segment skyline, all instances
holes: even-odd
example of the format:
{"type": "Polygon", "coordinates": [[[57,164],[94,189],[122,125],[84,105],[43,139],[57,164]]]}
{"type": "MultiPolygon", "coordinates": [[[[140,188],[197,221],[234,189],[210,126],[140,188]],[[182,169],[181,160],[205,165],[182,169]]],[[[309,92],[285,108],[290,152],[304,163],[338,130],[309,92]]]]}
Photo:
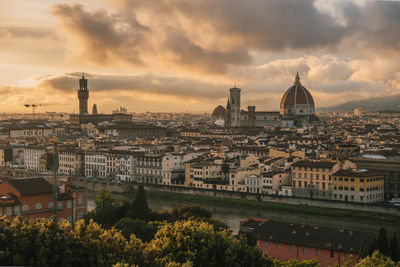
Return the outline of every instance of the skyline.
{"type": "Polygon", "coordinates": [[[77,93],[79,76],[84,72],[89,81],[89,110],[95,102],[100,112],[107,113],[120,106],[127,107],[129,112],[161,111],[180,112],[212,111],[218,104],[225,105],[229,89],[234,83],[243,90],[243,105],[256,105],[258,110],[278,110],[282,94],[293,84],[295,73],[299,72],[302,83],[312,94],[318,107],[330,106],[353,100],[400,94],[400,2],[348,1],[253,1],[249,2],[220,0],[216,1],[206,0],[188,4],[183,1],[127,1],[60,1],[40,0],[33,3],[18,0],[2,3],[0,14],[0,43],[2,47],[0,54],[0,92],[2,96],[0,112],[31,112],[22,105],[26,103],[53,104],[36,112],[55,111],[76,112],[78,108],[77,93]]]}

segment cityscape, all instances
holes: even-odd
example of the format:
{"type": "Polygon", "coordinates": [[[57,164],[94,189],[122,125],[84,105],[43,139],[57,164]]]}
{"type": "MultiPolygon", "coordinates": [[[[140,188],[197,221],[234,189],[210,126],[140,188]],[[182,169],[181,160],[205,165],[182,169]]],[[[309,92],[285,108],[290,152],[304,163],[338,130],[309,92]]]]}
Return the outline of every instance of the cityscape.
{"type": "Polygon", "coordinates": [[[75,2],[42,0],[35,4],[28,1],[17,0],[1,3],[0,32],[1,54],[0,94],[0,266],[305,266],[400,266],[400,52],[400,1],[330,1],[314,0],[226,1],[222,0],[193,2],[161,0],[148,1],[83,1],[75,2]]]}

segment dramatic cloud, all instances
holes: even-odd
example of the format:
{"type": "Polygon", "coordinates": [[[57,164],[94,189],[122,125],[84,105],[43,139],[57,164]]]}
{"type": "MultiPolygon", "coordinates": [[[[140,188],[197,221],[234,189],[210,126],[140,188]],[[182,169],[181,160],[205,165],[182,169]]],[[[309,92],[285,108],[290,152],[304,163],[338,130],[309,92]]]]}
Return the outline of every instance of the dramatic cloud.
{"type": "MultiPolygon", "coordinates": [[[[225,97],[227,85],[179,78],[177,77],[170,77],[156,76],[151,74],[133,75],[126,76],[116,75],[86,74],[86,78],[89,79],[89,90],[94,93],[99,92],[124,91],[131,92],[139,92],[149,94],[153,94],[183,98],[191,98],[212,99],[225,97]]],[[[38,77],[38,87],[45,88],[67,92],[75,92],[78,88],[78,79],[81,78],[82,73],[71,73],[66,75],[38,77]]]]}
{"type": "MultiPolygon", "coordinates": [[[[400,1],[292,0],[200,0],[196,1],[174,0],[135,0],[81,1],[77,3],[62,1],[43,0],[47,5],[27,23],[21,13],[21,8],[16,8],[15,13],[24,19],[12,22],[13,14],[7,14],[7,20],[1,20],[0,37],[1,52],[0,79],[3,103],[41,100],[40,95],[44,94],[48,101],[76,101],[77,80],[82,75],[76,71],[87,71],[92,94],[90,99],[109,111],[117,105],[125,105],[133,110],[187,110],[194,107],[198,110],[212,110],[215,104],[224,104],[229,88],[235,83],[242,88],[243,106],[257,102],[257,109],[276,110],[283,92],[293,83],[295,73],[299,72],[303,84],[312,92],[317,106],[333,105],[346,101],[400,93],[400,1]],[[13,99],[11,87],[19,96],[13,99]]],[[[26,7],[23,0],[13,0],[20,5],[26,7]]]]}

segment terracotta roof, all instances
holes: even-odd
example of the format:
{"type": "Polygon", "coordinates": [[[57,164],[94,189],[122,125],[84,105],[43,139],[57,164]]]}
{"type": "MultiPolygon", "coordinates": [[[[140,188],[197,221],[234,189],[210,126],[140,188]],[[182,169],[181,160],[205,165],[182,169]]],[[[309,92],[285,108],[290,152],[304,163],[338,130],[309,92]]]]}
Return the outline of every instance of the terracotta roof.
{"type": "Polygon", "coordinates": [[[241,224],[241,228],[244,227],[251,231],[249,228],[254,228],[253,232],[257,240],[270,241],[282,243],[298,245],[317,248],[328,249],[332,249],[338,251],[343,251],[358,254],[363,241],[369,241],[373,240],[375,236],[373,233],[347,230],[338,228],[312,225],[308,225],[296,223],[292,223],[269,220],[260,223],[249,220],[246,222],[241,224]]]}
{"type": "Polygon", "coordinates": [[[43,194],[52,193],[53,191],[53,186],[43,178],[26,178],[20,179],[16,178],[18,179],[9,179],[5,182],[7,182],[11,185],[22,195],[30,195],[43,194]]]}
{"type": "Polygon", "coordinates": [[[292,166],[309,167],[313,167],[328,168],[332,168],[338,162],[328,161],[314,161],[300,160],[302,161],[298,161],[292,164],[292,166]]]}
{"type": "Polygon", "coordinates": [[[370,177],[383,176],[383,173],[375,171],[361,170],[352,170],[342,169],[344,170],[339,170],[332,175],[336,176],[340,176],[355,177],[359,177],[364,178],[370,177]]]}
{"type": "Polygon", "coordinates": [[[220,105],[216,107],[213,112],[212,115],[213,118],[225,118],[226,114],[226,109],[222,106],[220,105]]]}
{"type": "Polygon", "coordinates": [[[313,98],[310,93],[305,87],[301,85],[299,78],[297,74],[296,79],[294,85],[287,89],[287,90],[283,96],[281,102],[281,108],[283,108],[286,106],[291,105],[308,105],[314,107],[314,103],[313,98]]]}

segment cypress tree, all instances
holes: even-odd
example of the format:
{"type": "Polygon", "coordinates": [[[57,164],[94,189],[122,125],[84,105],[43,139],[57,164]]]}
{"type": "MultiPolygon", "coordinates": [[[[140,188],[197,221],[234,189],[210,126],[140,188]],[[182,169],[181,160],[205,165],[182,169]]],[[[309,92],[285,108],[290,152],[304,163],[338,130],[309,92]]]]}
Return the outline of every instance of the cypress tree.
{"type": "Polygon", "coordinates": [[[397,240],[397,235],[398,234],[394,233],[390,241],[390,248],[391,256],[392,260],[396,262],[399,261],[400,258],[398,245],[397,240]]]}
{"type": "Polygon", "coordinates": [[[137,189],[135,197],[129,208],[127,216],[134,219],[139,219],[145,221],[151,220],[151,216],[152,212],[148,205],[144,187],[142,186],[144,185],[139,185],[137,189]]]}
{"type": "Polygon", "coordinates": [[[390,252],[388,239],[387,234],[385,228],[381,227],[379,231],[376,240],[376,245],[377,245],[376,249],[377,249],[383,254],[387,256],[390,256],[390,252]]]}

